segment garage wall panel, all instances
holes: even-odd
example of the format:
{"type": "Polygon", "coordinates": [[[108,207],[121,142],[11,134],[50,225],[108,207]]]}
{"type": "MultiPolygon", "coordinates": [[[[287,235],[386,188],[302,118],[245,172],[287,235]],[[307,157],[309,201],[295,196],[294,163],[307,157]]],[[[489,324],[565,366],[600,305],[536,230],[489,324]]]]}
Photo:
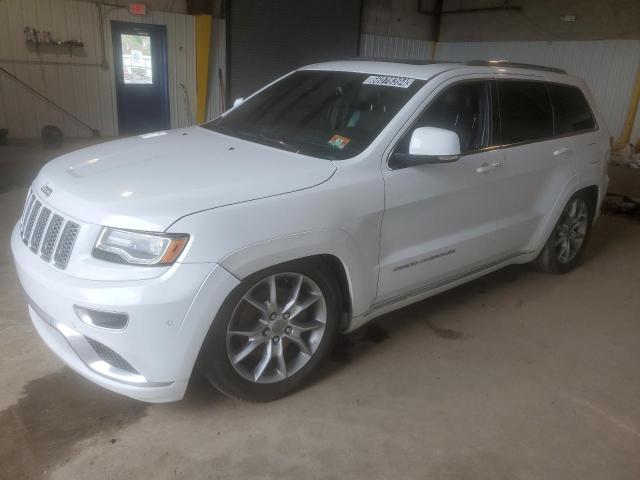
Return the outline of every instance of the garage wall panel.
{"type": "MultiPolygon", "coordinates": [[[[110,20],[167,25],[167,37],[171,126],[180,127],[192,124],[196,90],[195,71],[195,22],[192,16],[151,11],[144,17],[130,15],[126,9],[68,0],[0,0],[0,65],[14,75],[101,132],[104,137],[117,134],[117,117],[110,24],[110,20]],[[23,29],[27,26],[50,32],[60,39],[76,39],[85,43],[82,49],[74,48],[71,57],[68,51],[60,47],[42,46],[39,51],[26,44],[23,29]],[[106,57],[106,69],[103,64],[103,50],[106,57]],[[101,32],[100,11],[103,17],[101,32]]],[[[28,138],[39,137],[41,128],[47,124],[58,125],[68,137],[90,136],[91,132],[13,81],[0,72],[0,128],[9,128],[11,138],[28,138]]]]}
{"type": "Polygon", "coordinates": [[[360,23],[361,0],[260,0],[234,0],[229,3],[227,24],[229,47],[229,99],[245,97],[287,72],[304,65],[330,60],[357,57],[360,38],[360,23]]]}
{"type": "Polygon", "coordinates": [[[640,40],[603,40],[601,41],[505,42],[479,42],[439,43],[436,50],[436,59],[454,61],[474,59],[507,59],[511,61],[537,64],[563,68],[569,73],[584,79],[593,93],[599,108],[613,136],[617,137],[622,131],[628,108],[637,68],[640,64],[640,40]]]}
{"type": "Polygon", "coordinates": [[[433,42],[424,40],[394,37],[388,37],[371,34],[363,34],[361,38],[360,55],[366,57],[390,59],[421,60],[427,60],[431,58],[433,42]]]}
{"type": "MultiPolygon", "coordinates": [[[[634,81],[637,70],[640,66],[640,40],[599,40],[595,41],[568,41],[460,42],[439,42],[435,48],[435,59],[445,61],[463,61],[477,59],[505,59],[510,61],[537,64],[562,68],[571,74],[584,79],[594,95],[599,109],[604,117],[611,134],[616,138],[621,134],[629,106],[634,81]]],[[[360,56],[395,59],[430,60],[434,46],[433,42],[422,40],[406,39],[370,34],[362,34],[360,56]]],[[[640,112],[632,135],[632,141],[636,141],[640,135],[640,112]]]]}

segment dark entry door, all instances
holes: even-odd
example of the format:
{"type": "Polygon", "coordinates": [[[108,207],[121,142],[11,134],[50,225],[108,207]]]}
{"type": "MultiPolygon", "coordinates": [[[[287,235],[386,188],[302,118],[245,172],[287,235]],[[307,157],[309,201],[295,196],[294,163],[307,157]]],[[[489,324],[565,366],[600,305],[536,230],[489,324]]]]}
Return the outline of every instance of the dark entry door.
{"type": "Polygon", "coordinates": [[[118,118],[118,135],[132,135],[162,130],[170,128],[166,43],[166,27],[161,25],[152,25],[111,21],[118,118]]]}

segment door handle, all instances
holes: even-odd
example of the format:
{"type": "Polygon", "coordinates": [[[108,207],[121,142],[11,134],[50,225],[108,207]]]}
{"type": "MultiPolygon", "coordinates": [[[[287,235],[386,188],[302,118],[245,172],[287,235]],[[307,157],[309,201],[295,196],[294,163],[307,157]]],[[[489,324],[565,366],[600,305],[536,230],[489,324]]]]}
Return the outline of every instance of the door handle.
{"type": "Polygon", "coordinates": [[[554,151],[553,154],[555,156],[560,156],[573,151],[573,149],[569,147],[563,147],[559,149],[554,151]]]}
{"type": "Polygon", "coordinates": [[[494,170],[498,169],[502,167],[502,165],[499,161],[495,163],[490,163],[492,164],[484,163],[476,169],[477,173],[489,173],[494,170]]]}

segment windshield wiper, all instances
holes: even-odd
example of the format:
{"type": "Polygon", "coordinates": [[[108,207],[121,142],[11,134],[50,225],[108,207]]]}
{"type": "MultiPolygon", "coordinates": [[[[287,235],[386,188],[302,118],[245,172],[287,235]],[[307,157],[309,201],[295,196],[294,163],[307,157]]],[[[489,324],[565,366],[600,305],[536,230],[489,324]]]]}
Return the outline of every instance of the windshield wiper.
{"type": "Polygon", "coordinates": [[[299,153],[300,149],[296,147],[281,139],[272,138],[267,136],[262,133],[261,132],[258,136],[272,145],[292,152],[299,153]]]}
{"type": "Polygon", "coordinates": [[[235,131],[239,136],[248,138],[256,141],[260,143],[266,144],[278,148],[296,153],[300,153],[300,149],[290,144],[283,140],[270,137],[261,132],[257,133],[249,132],[242,130],[235,131]]]}
{"type": "Polygon", "coordinates": [[[269,145],[278,148],[296,153],[300,153],[300,149],[281,139],[273,138],[270,137],[261,132],[260,133],[256,133],[231,127],[225,124],[219,125],[214,124],[213,127],[222,133],[237,137],[253,140],[259,143],[269,145]]]}

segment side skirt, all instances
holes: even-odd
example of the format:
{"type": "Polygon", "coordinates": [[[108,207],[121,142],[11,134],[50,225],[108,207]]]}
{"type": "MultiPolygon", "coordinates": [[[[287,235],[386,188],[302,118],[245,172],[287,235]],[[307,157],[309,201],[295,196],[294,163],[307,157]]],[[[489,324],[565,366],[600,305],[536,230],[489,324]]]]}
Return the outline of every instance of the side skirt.
{"type": "Polygon", "coordinates": [[[359,328],[369,321],[379,316],[420,301],[480,277],[514,263],[524,263],[527,261],[526,256],[532,256],[531,261],[534,257],[536,252],[528,251],[523,251],[508,256],[493,262],[480,265],[438,281],[427,284],[421,287],[386,300],[375,303],[366,313],[352,318],[348,326],[344,332],[349,333],[359,328]]]}

